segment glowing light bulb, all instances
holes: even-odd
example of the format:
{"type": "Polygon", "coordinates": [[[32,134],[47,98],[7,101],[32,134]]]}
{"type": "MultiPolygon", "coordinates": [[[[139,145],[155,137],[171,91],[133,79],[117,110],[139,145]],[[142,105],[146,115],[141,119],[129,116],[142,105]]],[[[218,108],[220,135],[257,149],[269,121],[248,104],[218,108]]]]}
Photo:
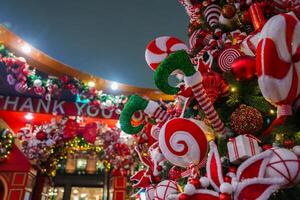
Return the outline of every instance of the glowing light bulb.
{"type": "Polygon", "coordinates": [[[95,87],[95,82],[93,81],[89,81],[88,83],[88,87],[92,88],[95,87]]]}
{"type": "Polygon", "coordinates": [[[31,47],[28,45],[26,44],[21,47],[21,48],[23,52],[27,54],[31,52],[31,47]]]}
{"type": "Polygon", "coordinates": [[[111,84],[111,89],[113,90],[117,90],[119,86],[118,83],[114,82],[111,84]]]}
{"type": "Polygon", "coordinates": [[[27,120],[32,120],[34,118],[32,113],[28,113],[23,117],[27,120]]]}

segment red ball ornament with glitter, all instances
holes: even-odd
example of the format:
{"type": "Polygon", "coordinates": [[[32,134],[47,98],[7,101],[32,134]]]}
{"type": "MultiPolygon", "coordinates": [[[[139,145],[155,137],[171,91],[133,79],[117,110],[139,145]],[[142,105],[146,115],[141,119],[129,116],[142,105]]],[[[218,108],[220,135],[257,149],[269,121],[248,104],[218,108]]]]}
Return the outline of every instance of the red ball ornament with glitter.
{"type": "Polygon", "coordinates": [[[254,134],[262,128],[263,124],[263,118],[260,112],[256,109],[250,106],[245,105],[243,104],[232,113],[230,119],[230,125],[233,132],[237,134],[254,134]]]}
{"type": "Polygon", "coordinates": [[[45,132],[41,131],[36,134],[36,138],[41,141],[45,140],[47,138],[47,134],[45,132]]]}
{"type": "Polygon", "coordinates": [[[231,70],[237,80],[249,80],[253,78],[256,72],[256,61],[254,57],[243,55],[245,56],[241,56],[234,61],[231,65],[231,70]]]}

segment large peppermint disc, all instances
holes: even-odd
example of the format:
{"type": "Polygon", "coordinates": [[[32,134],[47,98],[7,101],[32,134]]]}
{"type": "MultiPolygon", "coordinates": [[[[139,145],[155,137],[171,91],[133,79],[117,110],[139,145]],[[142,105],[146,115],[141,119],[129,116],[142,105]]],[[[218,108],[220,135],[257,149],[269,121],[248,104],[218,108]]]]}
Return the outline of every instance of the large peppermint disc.
{"type": "Polygon", "coordinates": [[[175,118],[170,120],[164,124],[160,131],[159,138],[159,145],[162,152],[168,161],[177,166],[184,167],[188,167],[191,165],[198,165],[203,161],[206,156],[208,147],[208,143],[205,135],[204,128],[201,128],[202,124],[192,119],[179,118],[175,118]]]}

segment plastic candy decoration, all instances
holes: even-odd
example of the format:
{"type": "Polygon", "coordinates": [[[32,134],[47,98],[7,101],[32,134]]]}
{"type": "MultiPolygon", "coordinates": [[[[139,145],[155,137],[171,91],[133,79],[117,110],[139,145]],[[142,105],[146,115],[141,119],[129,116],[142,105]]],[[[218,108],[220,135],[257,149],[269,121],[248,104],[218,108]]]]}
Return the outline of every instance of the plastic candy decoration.
{"type": "Polygon", "coordinates": [[[208,97],[213,104],[219,97],[223,96],[227,96],[229,92],[229,86],[228,84],[223,78],[220,74],[213,72],[209,72],[204,74],[203,75],[203,80],[202,82],[208,97]]]}
{"type": "Polygon", "coordinates": [[[295,17],[293,13],[288,13],[274,16],[266,23],[261,32],[260,37],[260,41],[257,50],[256,68],[259,86],[264,97],[267,100],[271,103],[277,105],[277,118],[292,115],[292,106],[298,96],[300,93],[299,85],[300,86],[299,78],[300,68],[300,25],[299,20],[295,17]]]}
{"type": "Polygon", "coordinates": [[[225,49],[219,54],[218,61],[218,65],[221,71],[226,72],[230,70],[231,68],[231,66],[237,58],[241,56],[241,54],[239,50],[235,48],[230,47],[225,49]]]}
{"type": "Polygon", "coordinates": [[[212,4],[208,6],[204,11],[204,16],[205,16],[207,21],[211,27],[215,26],[218,23],[220,15],[221,15],[221,9],[218,5],[212,4]]]}
{"type": "Polygon", "coordinates": [[[211,102],[204,88],[202,83],[203,79],[202,74],[198,71],[196,71],[187,54],[185,51],[179,51],[172,54],[160,64],[155,73],[154,78],[156,86],[165,93],[170,94],[176,94],[181,90],[177,87],[173,87],[169,85],[168,80],[169,75],[175,70],[179,70],[183,72],[185,76],[184,80],[187,87],[191,87],[193,92],[194,96],[198,102],[201,108],[212,125],[215,131],[220,134],[225,134],[224,124],[220,119],[211,102]]]}
{"type": "Polygon", "coordinates": [[[177,51],[180,50],[186,50],[188,49],[186,45],[180,40],[174,37],[168,36],[163,36],[155,39],[150,42],[146,48],[145,57],[147,63],[153,71],[155,71],[159,64],[172,53],[177,51]]]}
{"type": "Polygon", "coordinates": [[[121,127],[121,129],[125,132],[129,134],[136,134],[140,132],[144,127],[144,123],[137,126],[133,126],[131,123],[132,116],[133,116],[135,112],[142,110],[146,115],[152,116],[156,119],[162,122],[164,122],[173,117],[163,109],[159,107],[159,104],[153,101],[148,101],[137,95],[132,95],[129,99],[122,111],[122,112],[119,119],[121,127]]]}
{"type": "Polygon", "coordinates": [[[160,200],[164,200],[169,198],[167,197],[171,194],[177,193],[178,191],[178,187],[177,182],[170,180],[165,180],[161,182],[156,186],[155,196],[154,194],[154,199],[160,200]]]}
{"type": "Polygon", "coordinates": [[[201,125],[196,121],[191,119],[179,118],[175,118],[165,123],[160,132],[159,137],[159,145],[162,152],[168,161],[175,165],[182,167],[188,167],[191,165],[197,165],[201,163],[205,159],[208,147],[207,146],[207,140],[204,132],[201,126],[205,126],[202,123],[201,125]]]}
{"type": "Polygon", "coordinates": [[[278,148],[274,149],[270,149],[273,153],[271,158],[268,164],[267,163],[266,173],[266,177],[273,178],[283,178],[284,180],[282,187],[289,187],[299,183],[300,179],[300,164],[299,159],[296,154],[289,150],[284,148],[278,148]]]}

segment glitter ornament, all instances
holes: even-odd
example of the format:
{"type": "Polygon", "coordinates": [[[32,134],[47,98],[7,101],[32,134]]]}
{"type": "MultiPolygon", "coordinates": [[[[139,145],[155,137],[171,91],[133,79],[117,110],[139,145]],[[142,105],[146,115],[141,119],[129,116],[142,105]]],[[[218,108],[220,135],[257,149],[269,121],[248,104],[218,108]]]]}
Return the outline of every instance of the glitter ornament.
{"type": "Polygon", "coordinates": [[[232,113],[230,119],[230,126],[234,133],[239,134],[254,134],[262,128],[263,124],[263,119],[261,113],[256,109],[252,107],[243,104],[232,113]]]}

